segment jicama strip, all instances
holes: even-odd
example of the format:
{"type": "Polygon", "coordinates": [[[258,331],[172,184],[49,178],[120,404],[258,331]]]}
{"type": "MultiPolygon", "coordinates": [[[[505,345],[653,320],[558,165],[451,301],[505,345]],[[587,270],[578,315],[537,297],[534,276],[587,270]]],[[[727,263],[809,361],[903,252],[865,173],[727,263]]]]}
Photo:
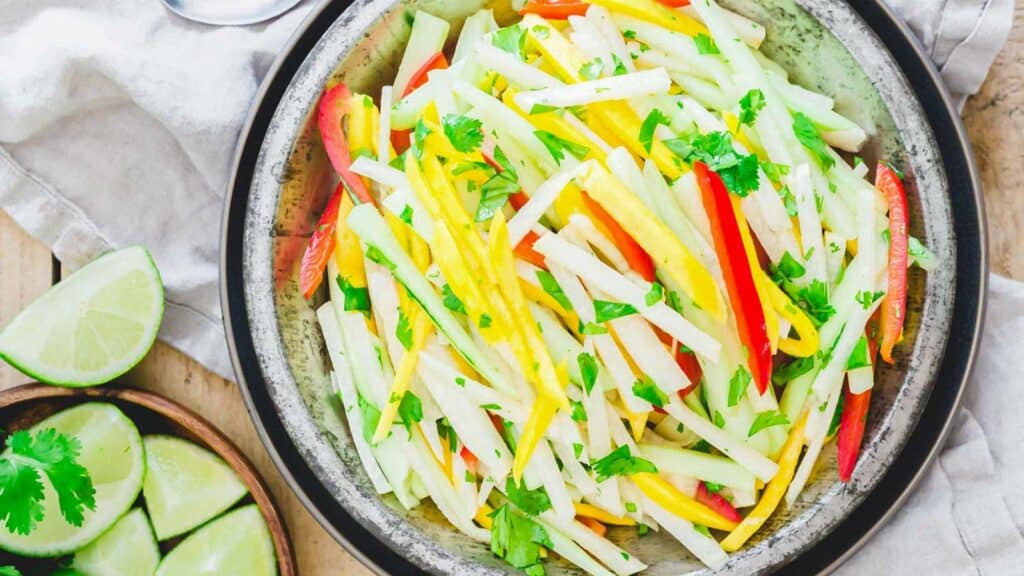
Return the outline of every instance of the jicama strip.
{"type": "Polygon", "coordinates": [[[671,513],[657,505],[656,503],[645,497],[644,504],[648,514],[671,534],[688,550],[702,562],[709,567],[716,570],[724,566],[729,559],[721,547],[714,539],[697,531],[692,523],[671,513]]]}
{"type": "Polygon", "coordinates": [[[553,234],[549,234],[537,241],[534,246],[536,250],[567,268],[613,298],[630,304],[648,320],[699,354],[713,361],[717,361],[720,345],[714,339],[702,332],[676,312],[660,301],[648,306],[645,301],[646,296],[641,288],[590,254],[553,234]]]}
{"type": "Polygon", "coordinates": [[[539,69],[520,60],[515,56],[494,46],[490,38],[484,37],[475,48],[477,61],[506,78],[511,82],[521,88],[531,90],[543,88],[553,88],[564,85],[561,81],[539,69]]]}
{"type": "Polygon", "coordinates": [[[516,95],[515,100],[519,107],[527,111],[531,110],[536,106],[568,107],[608,101],[625,99],[644,95],[666,93],[671,85],[671,80],[664,68],[658,68],[552,88],[521,92],[516,95]]]}
{"type": "Polygon", "coordinates": [[[479,404],[475,403],[464,391],[466,378],[460,375],[452,377],[453,372],[429,354],[423,353],[420,357],[422,380],[462,442],[486,465],[497,482],[501,482],[511,469],[512,463],[512,455],[479,404]]]}
{"type": "Polygon", "coordinates": [[[563,521],[550,511],[546,511],[539,516],[540,520],[551,525],[574,541],[617,574],[632,574],[645,569],[646,565],[608,540],[598,535],[576,520],[563,521]]]}
{"type": "Polygon", "coordinates": [[[491,9],[482,9],[467,18],[463,23],[461,31],[454,50],[452,60],[453,64],[461,61],[467,57],[471,56],[480,39],[498,27],[491,9]]]}
{"type": "Polygon", "coordinates": [[[817,208],[817,201],[810,177],[809,165],[803,164],[794,168],[790,180],[790,187],[796,199],[803,252],[801,255],[792,255],[805,261],[807,274],[798,280],[799,282],[826,281],[825,255],[822,240],[822,232],[821,223],[817,208]]]}
{"type": "Polygon", "coordinates": [[[763,481],[769,481],[776,473],[778,469],[776,463],[759,453],[742,441],[736,439],[707,420],[702,418],[686,406],[677,398],[670,398],[665,410],[685,426],[763,481]]]}
{"type": "Polygon", "coordinates": [[[579,567],[594,576],[613,576],[615,573],[609,571],[580,548],[580,546],[550,523],[546,522],[540,517],[534,520],[544,528],[553,546],[553,550],[566,560],[579,567]]]}
{"type": "Polygon", "coordinates": [[[434,459],[420,433],[416,431],[407,445],[405,453],[414,469],[426,488],[435,504],[449,522],[463,533],[475,540],[482,542],[490,542],[490,532],[478,527],[473,523],[472,518],[464,514],[454,487],[449,482],[440,466],[434,459]]]}
{"type": "MultiPolygon", "coordinates": [[[[722,9],[723,16],[728,20],[738,35],[742,38],[744,42],[754,48],[758,48],[766,37],[766,30],[763,25],[742,15],[727,9],[722,9]]],[[[700,16],[688,5],[681,8],[682,11],[699,20],[700,16]]],[[[779,66],[773,61],[767,60],[776,66],[779,66]]]]}
{"type": "Polygon", "coordinates": [[[539,186],[526,204],[522,206],[508,222],[509,241],[512,246],[519,244],[531,229],[541,218],[562,191],[573,179],[578,171],[578,167],[571,167],[559,171],[539,186]]]}
{"type": "Polygon", "coordinates": [[[649,444],[639,444],[638,449],[640,454],[655,464],[659,472],[683,475],[747,491],[753,491],[755,486],[755,478],[753,474],[732,460],[723,457],[696,451],[679,448],[649,444]]]}
{"type": "MultiPolygon", "coordinates": [[[[630,56],[622,36],[611,19],[611,15],[607,9],[601,6],[592,4],[585,15],[586,19],[591,22],[595,31],[602,36],[612,54],[618,61],[626,72],[634,72],[636,69],[630,56]]],[[[615,74],[613,65],[611,73],[615,74]]]]}
{"type": "Polygon", "coordinates": [[[848,384],[850,392],[855,395],[861,394],[872,389],[874,384],[874,366],[870,365],[847,372],[848,384]]]}
{"type": "Polygon", "coordinates": [[[619,343],[628,344],[627,351],[644,374],[653,381],[664,394],[673,395],[679,391],[688,388],[692,383],[644,319],[635,315],[618,318],[608,322],[619,343]]]}
{"type": "Polygon", "coordinates": [[[524,471],[524,479],[527,486],[535,489],[538,485],[542,485],[549,498],[552,506],[551,515],[563,522],[571,521],[575,514],[573,503],[549,445],[546,440],[542,440],[537,445],[524,471]]]}
{"type": "Polygon", "coordinates": [[[563,228],[560,234],[568,230],[575,234],[583,243],[591,246],[605,260],[621,273],[628,276],[631,270],[629,262],[613,241],[598,230],[589,217],[577,214],[570,216],[569,224],[563,228]]]}

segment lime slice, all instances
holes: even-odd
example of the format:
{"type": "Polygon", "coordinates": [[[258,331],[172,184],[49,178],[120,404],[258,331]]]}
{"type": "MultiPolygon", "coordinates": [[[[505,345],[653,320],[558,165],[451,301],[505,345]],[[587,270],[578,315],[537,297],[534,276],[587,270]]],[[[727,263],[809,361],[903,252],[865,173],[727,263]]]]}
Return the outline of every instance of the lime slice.
{"type": "Polygon", "coordinates": [[[44,518],[29,535],[13,534],[0,525],[0,548],[25,556],[57,556],[71,553],[92,541],[109,528],[129,509],[139,493],[145,470],[142,440],[135,426],[120,409],[108,403],[85,403],[50,416],[32,428],[32,432],[53,427],[59,433],[77,438],[82,445],[78,462],[88,470],[95,490],[95,510],[85,510],[84,520],[80,528],[68,524],[61,515],[56,494],[46,477],[42,479],[44,490],[44,518]]]}
{"type": "Polygon", "coordinates": [[[14,318],[0,334],[0,357],[27,375],[48,383],[67,386],[87,386],[105,383],[124,373],[140,361],[152,345],[157,333],[163,313],[163,288],[159,274],[148,252],[143,247],[128,247],[99,257],[53,287],[14,318]]]}
{"type": "Polygon", "coordinates": [[[110,529],[89,545],[75,553],[71,568],[89,576],[148,576],[153,574],[160,560],[160,554],[147,517],[142,509],[136,508],[121,518],[110,529]]]}
{"type": "Polygon", "coordinates": [[[191,530],[225,511],[246,494],[247,489],[234,472],[223,460],[213,453],[190,442],[170,436],[153,435],[144,438],[147,463],[147,472],[143,485],[143,494],[158,540],[162,541],[191,530]]]}
{"type": "Polygon", "coordinates": [[[209,523],[190,535],[169,552],[157,569],[156,576],[210,576],[233,575],[260,576],[277,574],[275,554],[269,531],[257,506],[249,505],[229,513],[222,517],[209,523]]]}

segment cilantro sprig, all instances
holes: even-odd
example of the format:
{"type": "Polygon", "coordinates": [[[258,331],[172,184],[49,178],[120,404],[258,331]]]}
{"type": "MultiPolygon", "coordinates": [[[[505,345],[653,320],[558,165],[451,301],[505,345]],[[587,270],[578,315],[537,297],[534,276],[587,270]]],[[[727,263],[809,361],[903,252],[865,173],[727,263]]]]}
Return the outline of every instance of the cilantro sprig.
{"type": "Polygon", "coordinates": [[[9,452],[0,457],[0,520],[10,532],[23,535],[29,534],[44,518],[44,488],[41,478],[45,475],[57,496],[61,515],[72,526],[82,526],[85,510],[95,510],[95,490],[88,470],[77,461],[82,447],[78,440],[50,428],[38,431],[34,435],[26,430],[13,433],[8,440],[9,452]]]}
{"type": "Polygon", "coordinates": [[[719,175],[728,190],[740,197],[744,197],[759,187],[759,161],[755,154],[740,154],[733,147],[731,135],[727,132],[712,132],[705,134],[693,134],[663,141],[670,150],[685,161],[691,164],[698,161],[702,162],[719,175]]]}
{"type": "Polygon", "coordinates": [[[657,467],[648,460],[633,456],[628,445],[623,445],[604,457],[592,462],[591,467],[597,476],[596,481],[601,482],[612,477],[620,475],[630,475],[640,473],[657,473],[657,467]]]}

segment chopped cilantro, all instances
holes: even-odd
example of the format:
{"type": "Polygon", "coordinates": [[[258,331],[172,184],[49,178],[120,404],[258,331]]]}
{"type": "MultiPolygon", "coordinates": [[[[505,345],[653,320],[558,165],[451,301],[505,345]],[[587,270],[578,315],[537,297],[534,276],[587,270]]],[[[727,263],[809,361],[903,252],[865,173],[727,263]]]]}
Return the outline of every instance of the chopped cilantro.
{"type": "Polygon", "coordinates": [[[531,28],[531,33],[537,38],[543,40],[549,37],[550,32],[547,26],[541,25],[536,25],[531,28]]]}
{"type": "Polygon", "coordinates": [[[859,368],[868,367],[872,365],[868,351],[867,341],[866,337],[861,336],[853,350],[847,362],[846,370],[854,370],[859,368]]]}
{"type": "Polygon", "coordinates": [[[835,314],[836,310],[830,303],[828,291],[828,286],[823,282],[819,280],[813,280],[809,285],[800,291],[799,306],[809,314],[812,320],[819,326],[830,318],[835,314]]]}
{"type": "Polygon", "coordinates": [[[584,448],[584,445],[580,443],[573,443],[574,458],[579,459],[581,455],[584,448]]]}
{"type": "Polygon", "coordinates": [[[802,113],[798,112],[794,114],[794,119],[792,128],[794,133],[803,146],[809,150],[817,160],[820,166],[827,171],[831,169],[835,164],[835,160],[829,152],[828,147],[822,138],[818,130],[810,119],[802,113]]]}
{"type": "Polygon", "coordinates": [[[761,169],[772,182],[780,183],[783,177],[790,173],[790,168],[788,165],[775,163],[768,161],[761,162],[761,169]]]}
{"type": "Polygon", "coordinates": [[[646,375],[641,375],[643,376],[635,381],[632,387],[634,395],[649,402],[654,406],[663,407],[668,403],[668,396],[661,390],[657,386],[650,377],[646,375]]]}
{"type": "Polygon", "coordinates": [[[449,140],[454,148],[459,152],[468,153],[478,149],[483,141],[482,123],[477,119],[455,114],[446,114],[443,119],[443,130],[445,135],[449,140]]]}
{"type": "Polygon", "coordinates": [[[407,204],[403,209],[399,216],[400,220],[401,220],[408,225],[412,226],[414,212],[411,206],[407,204]]]}
{"type": "Polygon", "coordinates": [[[485,313],[480,316],[478,323],[478,327],[485,329],[492,325],[492,318],[487,314],[485,313]]]}
{"type": "Polygon", "coordinates": [[[657,126],[670,124],[670,120],[659,108],[654,108],[645,118],[641,126],[639,134],[639,140],[641,145],[647,152],[651,151],[654,137],[657,126]]]}
{"type": "Polygon", "coordinates": [[[373,245],[368,245],[365,254],[368,259],[390,270],[394,270],[395,265],[380,249],[373,245]]]}
{"type": "Polygon", "coordinates": [[[856,301],[861,305],[864,310],[868,310],[876,301],[884,296],[884,292],[880,291],[871,292],[865,291],[861,291],[856,294],[856,301]]]}
{"type": "Polygon", "coordinates": [[[584,335],[596,335],[607,334],[608,332],[607,328],[599,324],[592,322],[588,322],[584,324],[582,322],[579,328],[579,332],[584,335]]]}
{"type": "Polygon", "coordinates": [[[596,474],[596,482],[602,482],[609,478],[620,475],[630,475],[640,473],[657,473],[657,469],[653,463],[645,459],[633,456],[628,445],[622,445],[604,457],[591,463],[591,468],[596,474]]]}
{"type": "Polygon", "coordinates": [[[541,555],[540,547],[553,548],[554,545],[544,527],[525,516],[513,511],[511,506],[503,505],[490,514],[493,523],[491,531],[491,551],[498,557],[503,559],[514,568],[531,569],[538,567],[541,571],[534,570],[534,574],[542,574],[541,555]]]}
{"type": "Polygon", "coordinates": [[[462,301],[454,293],[449,284],[444,284],[441,289],[442,299],[444,306],[451,311],[465,314],[466,310],[462,301]]]}
{"type": "Polygon", "coordinates": [[[363,423],[362,432],[364,440],[368,443],[372,443],[380,417],[380,411],[373,405],[364,399],[362,395],[358,395],[358,406],[363,423]]]}
{"type": "Polygon", "coordinates": [[[731,135],[727,132],[712,132],[705,134],[694,134],[668,140],[663,142],[671,151],[688,163],[703,162],[713,171],[719,174],[726,188],[738,196],[744,197],[759,187],[759,162],[756,156],[752,154],[742,155],[733,148],[731,135]]]}
{"type": "Polygon", "coordinates": [[[537,277],[542,289],[554,299],[564,310],[569,311],[573,310],[572,304],[566,296],[560,285],[551,273],[545,270],[539,269],[537,272],[537,277]]]}
{"type": "Polygon", "coordinates": [[[740,101],[740,113],[738,117],[740,124],[753,125],[759,113],[765,106],[765,98],[763,92],[758,89],[752,89],[743,96],[740,101]]]}
{"type": "Polygon", "coordinates": [[[421,159],[426,137],[432,132],[424,123],[422,115],[417,121],[414,128],[411,150],[417,159],[421,159]]]}
{"type": "Polygon", "coordinates": [[[412,391],[406,391],[402,397],[399,405],[398,412],[399,417],[407,430],[411,430],[412,425],[421,421],[423,417],[422,404],[419,398],[412,391]]]}
{"type": "Polygon", "coordinates": [[[399,312],[395,335],[399,341],[406,350],[410,350],[412,346],[412,337],[413,337],[411,325],[408,316],[400,309],[399,312]]]}
{"type": "Polygon", "coordinates": [[[748,432],[748,437],[752,437],[760,431],[769,427],[790,425],[790,423],[786,415],[777,410],[759,412],[748,432]]]}
{"type": "Polygon", "coordinates": [[[711,539],[711,534],[709,530],[706,526],[699,524],[692,524],[695,531],[711,539]]]}
{"type": "Polygon", "coordinates": [[[836,409],[833,414],[827,434],[828,437],[834,436],[837,431],[841,421],[841,418],[845,403],[845,394],[840,394],[837,404],[836,409]]]}
{"type": "Polygon", "coordinates": [[[581,402],[570,400],[571,408],[572,408],[571,417],[572,420],[578,422],[586,422],[588,419],[586,412],[581,402]]]}
{"type": "Polygon", "coordinates": [[[502,409],[500,405],[492,403],[486,403],[488,404],[483,404],[479,406],[482,409],[490,411],[498,411],[502,409]]]}
{"type": "Polygon", "coordinates": [[[797,279],[803,277],[806,272],[805,267],[790,254],[787,250],[783,255],[778,264],[774,266],[772,272],[774,277],[780,280],[784,279],[789,280],[797,279]]]}
{"type": "Polygon", "coordinates": [[[645,296],[645,304],[648,306],[652,306],[662,300],[664,293],[663,287],[657,282],[653,282],[645,296]]]}
{"type": "Polygon", "coordinates": [[[339,274],[336,278],[336,282],[344,297],[344,311],[360,311],[366,313],[370,312],[370,305],[368,289],[365,287],[358,288],[353,285],[345,278],[339,274]]]}
{"type": "Polygon", "coordinates": [[[637,313],[636,308],[627,303],[612,302],[596,299],[593,302],[595,314],[595,321],[599,323],[637,313]]]}
{"type": "Polygon", "coordinates": [[[525,60],[525,55],[526,41],[525,32],[519,24],[514,25],[499,29],[493,32],[492,37],[492,44],[498,48],[514,55],[521,60],[525,60]]]}
{"type": "Polygon", "coordinates": [[[704,33],[700,33],[693,37],[695,43],[699,54],[706,55],[713,55],[720,54],[720,51],[713,39],[708,35],[704,33]]]}
{"type": "Polygon", "coordinates": [[[748,386],[752,380],[751,373],[742,365],[737,368],[729,382],[728,406],[731,407],[738,405],[745,393],[748,386]]]}
{"type": "Polygon", "coordinates": [[[580,76],[587,80],[594,80],[600,77],[602,71],[604,66],[602,61],[600,58],[596,58],[582,65],[578,71],[580,76]]]}
{"type": "Polygon", "coordinates": [[[514,504],[519,510],[531,516],[536,516],[551,508],[551,502],[549,497],[543,487],[531,490],[526,488],[525,484],[517,484],[511,476],[507,478],[505,488],[505,494],[508,500],[514,504]]]}
{"type": "Polygon", "coordinates": [[[725,424],[725,420],[723,415],[719,411],[715,410],[714,415],[713,422],[716,427],[720,428],[724,428],[725,424]]]}
{"type": "Polygon", "coordinates": [[[629,513],[634,513],[637,511],[637,507],[635,503],[631,502],[625,502],[624,504],[625,510],[629,513]]]}
{"type": "Polygon", "coordinates": [[[460,376],[455,378],[455,383],[460,387],[465,387],[466,383],[466,379],[460,376]]]}
{"type": "Polygon", "coordinates": [[[581,379],[585,393],[589,396],[596,382],[598,371],[598,366],[597,361],[594,356],[586,352],[583,352],[577,355],[577,362],[580,372],[581,379]]]}
{"type": "Polygon", "coordinates": [[[812,357],[804,357],[802,358],[796,358],[785,364],[777,364],[773,371],[772,378],[772,382],[778,385],[783,385],[811,371],[814,367],[814,361],[812,357]]]}
{"type": "Polygon", "coordinates": [[[628,71],[625,66],[623,62],[617,54],[612,53],[611,57],[614,65],[613,70],[613,75],[617,76],[627,74],[628,71]]]}
{"type": "Polygon", "coordinates": [[[565,157],[565,150],[577,158],[583,158],[589,151],[589,147],[577,143],[570,140],[564,139],[550,132],[541,130],[537,130],[533,133],[541,142],[551,155],[558,165],[565,157]]]}
{"type": "Polygon", "coordinates": [[[724,487],[723,485],[707,481],[704,482],[705,487],[709,494],[715,494],[721,491],[724,487]]]}

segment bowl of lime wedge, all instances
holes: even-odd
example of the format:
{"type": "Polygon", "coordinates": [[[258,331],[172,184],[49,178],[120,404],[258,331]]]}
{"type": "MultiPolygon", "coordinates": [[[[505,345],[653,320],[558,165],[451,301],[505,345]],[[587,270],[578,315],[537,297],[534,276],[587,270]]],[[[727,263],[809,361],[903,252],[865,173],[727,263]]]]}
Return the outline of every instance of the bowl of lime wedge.
{"type": "Polygon", "coordinates": [[[193,412],[157,394],[130,388],[68,388],[31,384],[0,392],[0,440],[0,575],[168,576],[186,574],[294,575],[298,572],[284,521],[262,479],[244,455],[218,430],[193,412]]]}

